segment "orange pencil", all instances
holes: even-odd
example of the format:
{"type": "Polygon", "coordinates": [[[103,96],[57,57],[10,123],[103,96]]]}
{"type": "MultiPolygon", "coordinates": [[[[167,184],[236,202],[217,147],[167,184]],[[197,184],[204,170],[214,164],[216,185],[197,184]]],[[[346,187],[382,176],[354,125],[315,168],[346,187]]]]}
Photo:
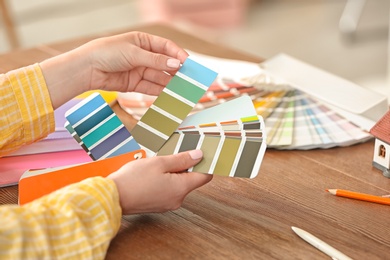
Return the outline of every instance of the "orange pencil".
{"type": "Polygon", "coordinates": [[[329,189],[325,190],[334,195],[349,198],[365,201],[377,203],[381,204],[390,205],[390,198],[361,193],[346,190],[336,189],[329,189]]]}

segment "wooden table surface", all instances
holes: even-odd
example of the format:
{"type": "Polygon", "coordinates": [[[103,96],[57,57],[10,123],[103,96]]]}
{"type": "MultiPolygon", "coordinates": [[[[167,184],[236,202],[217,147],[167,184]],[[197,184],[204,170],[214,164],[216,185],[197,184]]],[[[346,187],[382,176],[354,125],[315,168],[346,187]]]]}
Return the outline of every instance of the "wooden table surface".
{"type": "MultiPolygon", "coordinates": [[[[132,215],[123,217],[121,229],[112,242],[107,255],[107,259],[330,259],[326,255],[309,245],[292,232],[291,226],[296,226],[312,233],[354,259],[390,259],[390,207],[383,205],[332,196],[324,190],[330,188],[346,189],[378,195],[390,194],[390,179],[385,178],[380,171],[372,167],[373,140],[365,143],[348,147],[305,151],[280,151],[272,149],[267,150],[258,176],[251,180],[215,176],[211,182],[188,195],[181,208],[175,211],[159,214],[132,215]]],[[[128,29],[143,31],[170,38],[181,46],[194,51],[214,56],[258,62],[262,59],[215,44],[210,43],[193,36],[162,25],[147,25],[128,29]]],[[[101,35],[58,43],[39,46],[31,49],[14,51],[0,56],[0,72],[31,64],[71,49],[101,35]]],[[[17,203],[17,186],[0,189],[0,203],[17,203]]]]}

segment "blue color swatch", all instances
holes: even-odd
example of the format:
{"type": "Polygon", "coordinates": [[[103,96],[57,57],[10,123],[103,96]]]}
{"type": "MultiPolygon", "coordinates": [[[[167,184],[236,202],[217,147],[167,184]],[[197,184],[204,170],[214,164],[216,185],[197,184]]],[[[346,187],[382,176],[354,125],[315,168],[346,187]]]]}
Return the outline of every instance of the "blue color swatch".
{"type": "Polygon", "coordinates": [[[72,108],[65,114],[68,121],[81,140],[80,145],[83,145],[88,151],[91,157],[95,160],[107,158],[128,152],[140,149],[140,147],[133,137],[103,98],[99,93],[94,93],[72,108]]]}

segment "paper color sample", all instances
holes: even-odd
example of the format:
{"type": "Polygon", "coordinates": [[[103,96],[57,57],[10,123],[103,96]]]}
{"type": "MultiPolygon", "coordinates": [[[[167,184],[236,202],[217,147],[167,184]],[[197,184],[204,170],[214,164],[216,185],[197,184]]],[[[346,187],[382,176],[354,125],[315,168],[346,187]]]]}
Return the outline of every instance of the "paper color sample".
{"type": "Polygon", "coordinates": [[[201,162],[188,171],[194,171],[225,176],[236,177],[253,178],[257,176],[266,148],[264,128],[264,123],[261,116],[253,116],[237,120],[215,123],[207,123],[196,126],[189,126],[181,128],[171,136],[156,155],[163,155],[174,154],[195,149],[201,149],[203,152],[203,158],[201,162]]]}
{"type": "Polygon", "coordinates": [[[173,77],[161,93],[132,130],[131,133],[135,139],[143,148],[147,149],[150,155],[154,155],[168,139],[176,129],[188,115],[196,104],[216,78],[217,73],[192,60],[188,57],[180,69],[173,77]]]}
{"type": "Polygon", "coordinates": [[[201,162],[188,171],[193,171],[224,176],[236,177],[253,178],[257,176],[265,152],[266,146],[265,142],[260,139],[258,140],[244,137],[240,138],[222,136],[185,134],[174,133],[172,136],[161,149],[158,153],[158,155],[164,155],[181,152],[194,149],[201,149],[203,152],[203,158],[201,162]]]}
{"type": "Polygon", "coordinates": [[[263,118],[267,118],[281,102],[283,98],[286,94],[286,91],[279,91],[275,92],[266,92],[262,95],[252,100],[255,107],[257,113],[263,117],[263,118]]]}
{"type": "Polygon", "coordinates": [[[277,132],[280,131],[283,119],[284,116],[288,108],[289,101],[283,98],[283,100],[279,103],[278,107],[274,108],[272,112],[270,113],[268,117],[265,117],[266,126],[268,143],[269,145],[273,144],[277,142],[277,132]]]}
{"type": "Polygon", "coordinates": [[[251,100],[250,96],[242,96],[221,104],[198,112],[189,116],[183,120],[183,121],[178,128],[182,127],[195,125],[199,125],[210,122],[219,122],[242,118],[253,115],[256,115],[256,111],[251,100]]]}
{"type": "Polygon", "coordinates": [[[93,93],[78,104],[70,109],[66,113],[66,117],[70,124],[71,125],[67,127],[70,132],[73,128],[77,135],[73,134],[76,140],[80,139],[83,142],[79,142],[94,160],[102,159],[122,154],[128,152],[141,149],[141,148],[114,112],[99,93],[93,93]]]}
{"type": "Polygon", "coordinates": [[[267,146],[271,148],[284,149],[298,149],[329,148],[337,146],[345,146],[363,142],[371,138],[368,133],[345,118],[340,115],[323,103],[309,96],[304,92],[289,87],[284,91],[270,92],[263,97],[253,100],[257,113],[263,116],[266,127],[267,137],[267,146]]]}
{"type": "Polygon", "coordinates": [[[254,116],[250,116],[239,119],[232,120],[214,123],[206,123],[196,126],[192,126],[180,127],[176,132],[180,133],[189,134],[194,134],[217,135],[226,136],[240,138],[244,136],[256,138],[264,138],[264,124],[261,116],[255,115],[254,116]]]}
{"type": "Polygon", "coordinates": [[[292,143],[293,137],[294,122],[295,102],[294,98],[290,95],[288,95],[285,109],[280,122],[280,126],[277,129],[273,129],[276,131],[273,139],[272,142],[274,142],[281,146],[285,145],[289,145],[292,143]]]}
{"type": "Polygon", "coordinates": [[[82,163],[91,161],[91,158],[81,149],[79,150],[66,151],[47,153],[37,154],[33,154],[18,156],[6,157],[0,158],[0,187],[3,187],[17,184],[20,178],[24,172],[30,169],[38,169],[68,165],[82,163]]]}
{"type": "Polygon", "coordinates": [[[127,162],[146,157],[144,150],[137,150],[132,152],[123,154],[121,155],[77,165],[69,165],[57,168],[50,168],[42,170],[33,170],[25,172],[20,179],[19,184],[19,204],[22,205],[52,192],[70,184],[78,182],[90,177],[100,176],[105,177],[117,170],[127,162]]]}
{"type": "MultiPolygon", "coordinates": [[[[315,133],[315,128],[308,117],[307,116],[303,109],[297,109],[295,110],[294,125],[294,135],[293,140],[291,145],[297,147],[301,147],[303,150],[305,147],[309,147],[314,145],[318,145],[322,144],[321,140],[315,133]]],[[[299,98],[296,102],[297,106],[301,107],[302,108],[302,102],[299,98]]]]}

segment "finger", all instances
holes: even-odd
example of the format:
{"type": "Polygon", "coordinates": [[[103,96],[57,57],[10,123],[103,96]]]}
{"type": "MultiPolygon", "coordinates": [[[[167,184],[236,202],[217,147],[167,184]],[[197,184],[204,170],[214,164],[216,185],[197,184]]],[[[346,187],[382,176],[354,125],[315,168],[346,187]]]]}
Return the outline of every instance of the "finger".
{"type": "Polygon", "coordinates": [[[149,50],[156,53],[164,54],[167,56],[178,59],[179,60],[180,60],[182,64],[189,55],[184,49],[179,47],[177,44],[170,40],[154,35],[143,33],[139,35],[140,43],[140,47],[144,49],[149,50]]]}
{"type": "Polygon", "coordinates": [[[137,87],[137,85],[139,85],[141,81],[144,81],[154,83],[160,86],[166,86],[172,78],[172,76],[162,71],[157,70],[149,68],[145,68],[141,67],[136,70],[135,70],[128,74],[128,83],[127,83],[129,91],[131,91],[137,87]]]}
{"type": "Polygon", "coordinates": [[[194,166],[202,160],[203,154],[201,150],[192,150],[190,151],[183,152],[176,154],[172,155],[162,156],[160,157],[162,169],[163,171],[168,173],[168,172],[172,173],[185,171],[186,170],[194,166]]]}
{"type": "Polygon", "coordinates": [[[184,61],[162,54],[153,52],[140,48],[137,55],[130,57],[131,63],[134,67],[138,67],[141,66],[149,68],[151,68],[162,71],[171,70],[175,70],[179,69],[181,63],[185,62],[184,61]]]}
{"type": "Polygon", "coordinates": [[[143,77],[145,80],[156,83],[160,85],[167,85],[172,78],[172,76],[162,71],[156,70],[149,68],[147,68],[144,72],[143,77]]]}
{"type": "Polygon", "coordinates": [[[184,179],[184,184],[186,188],[187,194],[195,189],[196,189],[204,185],[212,180],[213,176],[212,174],[208,174],[195,172],[187,172],[182,174],[181,175],[183,181],[184,179]]]}
{"type": "MultiPolygon", "coordinates": [[[[138,82],[138,84],[134,87],[132,87],[132,91],[145,94],[150,95],[156,96],[160,94],[163,89],[164,89],[165,85],[161,85],[150,81],[144,80],[142,80],[138,82]]],[[[131,86],[133,86],[132,84],[131,86]]]]}

